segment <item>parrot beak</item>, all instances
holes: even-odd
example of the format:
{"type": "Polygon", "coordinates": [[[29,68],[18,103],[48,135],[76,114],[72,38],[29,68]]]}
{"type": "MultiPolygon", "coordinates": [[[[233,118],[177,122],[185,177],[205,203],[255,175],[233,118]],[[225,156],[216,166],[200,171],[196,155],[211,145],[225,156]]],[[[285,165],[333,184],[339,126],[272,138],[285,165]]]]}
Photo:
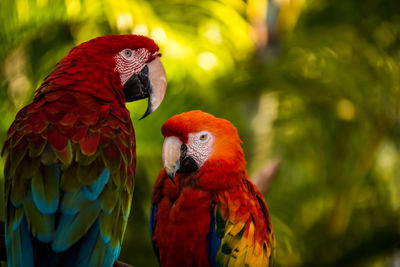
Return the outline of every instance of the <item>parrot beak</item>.
{"type": "Polygon", "coordinates": [[[180,167],[180,162],[181,152],[180,154],[181,146],[183,145],[181,141],[176,137],[172,136],[173,137],[166,137],[164,141],[162,155],[162,157],[164,168],[168,176],[174,184],[174,178],[175,174],[178,170],[180,167]]]}
{"type": "Polygon", "coordinates": [[[188,154],[188,150],[187,146],[180,141],[177,137],[172,136],[170,137],[166,137],[164,141],[163,148],[162,156],[164,168],[168,176],[174,184],[175,183],[174,178],[176,173],[189,173],[198,170],[198,166],[194,159],[188,154]]]}
{"type": "Polygon", "coordinates": [[[125,101],[130,102],[141,99],[148,98],[148,105],[147,109],[145,113],[140,119],[142,119],[157,109],[163,100],[165,94],[167,83],[166,78],[166,74],[163,66],[159,57],[156,57],[155,59],[144,66],[140,73],[132,75],[128,81],[124,85],[123,89],[125,96],[125,101]]]}

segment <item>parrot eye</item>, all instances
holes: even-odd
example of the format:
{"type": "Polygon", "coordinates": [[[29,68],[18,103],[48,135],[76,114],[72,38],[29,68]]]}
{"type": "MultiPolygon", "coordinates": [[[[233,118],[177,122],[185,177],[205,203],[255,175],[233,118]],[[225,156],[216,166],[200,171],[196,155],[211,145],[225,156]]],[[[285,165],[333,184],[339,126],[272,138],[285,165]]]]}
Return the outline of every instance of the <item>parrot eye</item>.
{"type": "Polygon", "coordinates": [[[203,142],[207,140],[208,135],[207,134],[204,134],[200,135],[200,139],[199,137],[200,141],[204,141],[203,142]]]}
{"type": "Polygon", "coordinates": [[[125,50],[121,51],[122,56],[126,59],[131,59],[133,57],[134,51],[130,49],[123,49],[125,50]]]}

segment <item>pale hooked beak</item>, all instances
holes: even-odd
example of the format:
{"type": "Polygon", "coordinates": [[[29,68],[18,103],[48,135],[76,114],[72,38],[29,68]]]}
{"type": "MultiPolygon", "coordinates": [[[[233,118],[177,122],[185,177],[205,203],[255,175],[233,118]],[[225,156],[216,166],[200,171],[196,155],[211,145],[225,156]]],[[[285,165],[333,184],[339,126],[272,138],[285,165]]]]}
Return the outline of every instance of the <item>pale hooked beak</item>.
{"type": "Polygon", "coordinates": [[[163,100],[166,90],[167,85],[166,74],[163,66],[159,57],[156,58],[144,66],[140,73],[132,75],[128,81],[124,85],[123,89],[125,96],[126,102],[129,102],[146,98],[148,98],[148,105],[147,109],[145,113],[141,118],[142,119],[154,111],[159,107],[163,100]]]}
{"type": "Polygon", "coordinates": [[[166,92],[167,82],[165,70],[159,57],[156,57],[154,60],[147,64],[149,71],[150,89],[148,101],[148,107],[145,113],[141,119],[142,119],[154,111],[159,107],[162,102],[166,92]]]}
{"type": "Polygon", "coordinates": [[[172,136],[170,137],[166,137],[164,141],[162,155],[163,165],[166,172],[168,176],[171,180],[174,184],[175,183],[173,178],[180,167],[181,148],[182,144],[182,142],[176,137],[172,136]]]}
{"type": "Polygon", "coordinates": [[[178,138],[174,136],[170,136],[165,138],[163,146],[162,158],[165,171],[173,183],[175,183],[174,178],[176,173],[190,173],[199,169],[197,164],[190,154],[186,145],[181,142],[178,138]]]}

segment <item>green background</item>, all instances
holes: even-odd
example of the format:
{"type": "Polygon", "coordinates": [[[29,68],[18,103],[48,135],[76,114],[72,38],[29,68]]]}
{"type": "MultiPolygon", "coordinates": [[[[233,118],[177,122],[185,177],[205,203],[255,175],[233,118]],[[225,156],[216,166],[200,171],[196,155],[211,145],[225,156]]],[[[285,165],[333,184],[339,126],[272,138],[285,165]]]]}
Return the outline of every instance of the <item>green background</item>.
{"type": "MultiPolygon", "coordinates": [[[[157,266],[147,228],[152,186],[161,166],[162,136],[160,132],[161,125],[172,115],[194,109],[199,109],[230,120],[239,130],[251,176],[267,163],[278,160],[282,163],[265,197],[271,213],[277,241],[277,262],[279,266],[395,266],[400,263],[400,123],[399,119],[400,97],[400,1],[391,0],[263,0],[220,0],[131,1],[127,0],[0,0],[0,144],[4,141],[6,131],[20,108],[32,101],[34,91],[59,60],[73,47],[96,36],[119,33],[137,33],[149,36],[159,44],[169,83],[165,99],[157,111],[144,120],[138,120],[145,110],[146,101],[129,104],[137,139],[137,173],[133,207],[120,258],[124,262],[138,266],[157,266]]],[[[1,199],[4,195],[2,170],[4,161],[2,157],[0,163],[1,199]]],[[[0,215],[4,218],[4,205],[0,205],[0,215]]]]}

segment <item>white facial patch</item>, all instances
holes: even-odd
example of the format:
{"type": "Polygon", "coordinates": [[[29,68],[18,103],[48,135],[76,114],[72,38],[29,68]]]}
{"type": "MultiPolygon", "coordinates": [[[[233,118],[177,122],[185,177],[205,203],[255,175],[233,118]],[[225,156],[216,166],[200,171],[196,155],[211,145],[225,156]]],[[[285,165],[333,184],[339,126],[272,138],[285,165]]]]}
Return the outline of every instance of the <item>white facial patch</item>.
{"type": "Polygon", "coordinates": [[[122,86],[127,82],[132,75],[140,72],[144,67],[146,62],[150,56],[150,52],[145,48],[141,48],[137,50],[132,50],[127,48],[119,52],[115,57],[116,65],[115,70],[119,72],[121,80],[122,86]]]}
{"type": "Polygon", "coordinates": [[[187,144],[188,150],[187,154],[191,156],[194,160],[198,166],[199,168],[205,163],[212,153],[213,151],[213,145],[215,137],[209,132],[207,131],[200,131],[202,132],[194,133],[190,133],[188,136],[188,140],[187,144]]]}

